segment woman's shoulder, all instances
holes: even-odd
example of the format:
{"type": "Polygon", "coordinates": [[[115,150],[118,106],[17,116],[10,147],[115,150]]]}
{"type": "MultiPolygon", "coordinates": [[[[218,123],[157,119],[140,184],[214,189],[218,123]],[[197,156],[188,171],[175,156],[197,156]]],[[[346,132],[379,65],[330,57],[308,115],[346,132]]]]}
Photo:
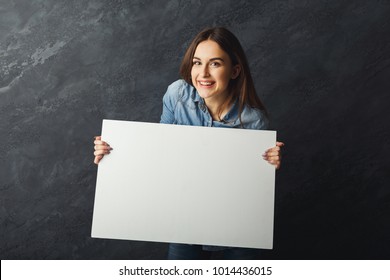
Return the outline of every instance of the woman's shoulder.
{"type": "Polygon", "coordinates": [[[172,104],[176,104],[180,101],[185,102],[188,100],[190,100],[194,90],[194,88],[184,80],[183,79],[179,79],[169,85],[167,90],[163,98],[163,102],[168,102],[172,104]]]}
{"type": "Polygon", "coordinates": [[[244,127],[244,128],[251,129],[264,130],[268,129],[269,123],[268,117],[264,111],[257,108],[249,107],[250,106],[245,106],[241,115],[241,120],[244,127]]]}
{"type": "Polygon", "coordinates": [[[192,90],[192,86],[182,79],[179,79],[172,83],[168,86],[167,94],[174,96],[180,97],[184,95],[185,94],[190,94],[191,90],[192,90]]]}

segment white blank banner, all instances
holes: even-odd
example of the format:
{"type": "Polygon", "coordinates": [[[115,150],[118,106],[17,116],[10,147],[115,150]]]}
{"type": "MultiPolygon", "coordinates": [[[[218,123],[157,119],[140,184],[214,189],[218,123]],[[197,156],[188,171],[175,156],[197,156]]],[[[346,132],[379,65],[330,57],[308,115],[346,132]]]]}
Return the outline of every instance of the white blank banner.
{"type": "Polygon", "coordinates": [[[276,132],[241,129],[217,128],[103,120],[102,138],[114,149],[99,163],[91,237],[194,244],[272,249],[273,240],[275,168],[262,158],[264,151],[274,146],[276,141],[276,132]]]}

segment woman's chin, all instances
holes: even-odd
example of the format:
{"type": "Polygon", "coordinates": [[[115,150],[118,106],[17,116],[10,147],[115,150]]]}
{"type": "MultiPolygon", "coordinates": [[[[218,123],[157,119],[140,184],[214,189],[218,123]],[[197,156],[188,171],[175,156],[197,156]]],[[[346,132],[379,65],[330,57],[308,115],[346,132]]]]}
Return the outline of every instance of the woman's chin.
{"type": "Polygon", "coordinates": [[[200,88],[202,89],[197,89],[198,92],[201,98],[202,97],[204,99],[212,97],[218,94],[218,93],[213,90],[207,90],[200,88]]]}

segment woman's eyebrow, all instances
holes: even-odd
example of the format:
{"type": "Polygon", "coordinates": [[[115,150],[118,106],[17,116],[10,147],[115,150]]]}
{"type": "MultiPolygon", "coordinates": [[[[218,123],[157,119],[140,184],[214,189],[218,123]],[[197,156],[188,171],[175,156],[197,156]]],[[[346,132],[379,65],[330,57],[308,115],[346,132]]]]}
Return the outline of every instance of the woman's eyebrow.
{"type": "MultiPolygon", "coordinates": [[[[219,60],[223,62],[225,61],[223,59],[219,57],[214,57],[216,58],[212,58],[208,61],[212,61],[219,60]]],[[[193,59],[200,60],[201,60],[201,59],[197,57],[193,57],[193,59]]]]}

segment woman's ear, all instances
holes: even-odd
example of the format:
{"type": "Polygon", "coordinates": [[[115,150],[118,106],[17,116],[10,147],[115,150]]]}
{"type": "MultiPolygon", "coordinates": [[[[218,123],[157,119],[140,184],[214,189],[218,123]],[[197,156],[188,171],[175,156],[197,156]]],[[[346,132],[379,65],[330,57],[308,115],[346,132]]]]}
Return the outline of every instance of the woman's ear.
{"type": "Polygon", "coordinates": [[[231,79],[236,79],[239,75],[241,70],[241,66],[238,64],[234,66],[233,65],[233,70],[232,72],[231,79]]]}

